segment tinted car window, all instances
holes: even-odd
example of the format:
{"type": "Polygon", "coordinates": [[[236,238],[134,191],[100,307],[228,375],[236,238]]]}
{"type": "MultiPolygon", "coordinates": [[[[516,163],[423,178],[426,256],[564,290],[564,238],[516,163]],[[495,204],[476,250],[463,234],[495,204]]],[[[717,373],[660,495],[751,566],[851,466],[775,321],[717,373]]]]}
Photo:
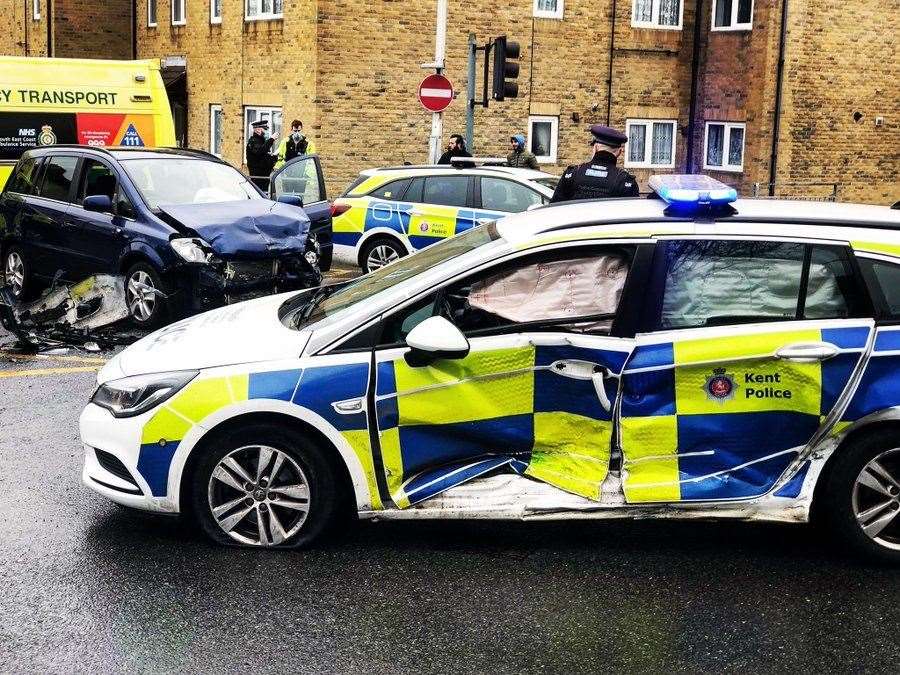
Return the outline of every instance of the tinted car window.
{"type": "Polygon", "coordinates": [[[846,318],[860,315],[865,304],[847,255],[841,249],[818,247],[812,247],[810,260],[803,318],[812,319],[846,318]]]}
{"type": "Polygon", "coordinates": [[[381,199],[399,199],[403,195],[412,179],[404,179],[392,181],[381,187],[376,189],[370,193],[370,196],[381,199]]]}
{"type": "Polygon", "coordinates": [[[115,205],[115,211],[116,215],[131,219],[135,219],[137,215],[133,205],[126,195],[122,194],[121,186],[114,201],[115,205]]]}
{"type": "Polygon", "coordinates": [[[40,196],[61,201],[68,201],[71,186],[78,160],[76,157],[65,156],[61,157],[51,157],[47,162],[40,192],[40,196]]]}
{"type": "Polygon", "coordinates": [[[882,261],[860,258],[860,265],[870,272],[869,277],[873,279],[884,300],[885,305],[890,317],[895,318],[900,317],[900,265],[882,261]]]}
{"type": "Polygon", "coordinates": [[[425,178],[422,202],[429,204],[463,207],[467,205],[468,177],[464,176],[433,176],[425,178]]]}
{"type": "Polygon", "coordinates": [[[33,194],[35,190],[35,180],[38,175],[38,168],[41,162],[36,158],[27,158],[20,162],[13,177],[10,182],[8,190],[12,192],[23,194],[33,194]]]}
{"type": "Polygon", "coordinates": [[[116,177],[112,170],[105,164],[96,160],[88,159],[83,162],[79,191],[76,203],[81,203],[86,196],[105,195],[113,201],[115,197],[117,185],[116,177]]]}
{"type": "Polygon", "coordinates": [[[490,177],[481,177],[481,200],[483,209],[505,212],[517,213],[527,210],[530,206],[543,203],[540,195],[531,189],[509,180],[490,177]]]}
{"type": "Polygon", "coordinates": [[[412,182],[403,199],[408,202],[419,203],[423,201],[424,178],[420,177],[412,180],[412,182]]]}
{"type": "Polygon", "coordinates": [[[314,159],[303,159],[295,162],[285,167],[277,175],[274,180],[275,184],[274,189],[276,195],[293,195],[301,198],[305,206],[322,200],[324,196],[319,179],[319,176],[314,159]]]}

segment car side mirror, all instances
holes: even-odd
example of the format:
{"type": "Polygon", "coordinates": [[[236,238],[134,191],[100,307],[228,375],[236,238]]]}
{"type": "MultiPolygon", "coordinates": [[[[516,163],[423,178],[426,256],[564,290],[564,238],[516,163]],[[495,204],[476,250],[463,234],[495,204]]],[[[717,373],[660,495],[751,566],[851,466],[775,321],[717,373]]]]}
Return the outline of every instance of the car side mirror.
{"type": "Polygon", "coordinates": [[[406,363],[413,367],[420,367],[425,366],[438,359],[460,359],[468,355],[470,348],[468,340],[456,326],[442,316],[433,316],[423,321],[413,328],[406,338],[406,343],[410,350],[405,356],[406,363]]]}
{"type": "Polygon", "coordinates": [[[279,195],[276,201],[282,203],[298,207],[303,207],[303,202],[302,198],[296,195],[290,194],[279,195]]]}
{"type": "Polygon", "coordinates": [[[82,203],[83,208],[88,211],[102,213],[112,213],[112,201],[108,195],[91,195],[86,197],[85,197],[82,203]]]}

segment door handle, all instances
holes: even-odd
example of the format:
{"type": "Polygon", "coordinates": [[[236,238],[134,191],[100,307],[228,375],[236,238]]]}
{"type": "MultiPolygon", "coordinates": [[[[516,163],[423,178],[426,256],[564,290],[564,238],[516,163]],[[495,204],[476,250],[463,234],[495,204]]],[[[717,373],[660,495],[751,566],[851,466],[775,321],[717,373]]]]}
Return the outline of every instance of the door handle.
{"type": "Polygon", "coordinates": [[[549,367],[551,371],[564,377],[581,380],[591,380],[600,404],[607,413],[611,410],[611,403],[605,389],[605,380],[613,375],[608,369],[600,365],[586,361],[572,360],[563,360],[552,363],[549,367]]]}
{"type": "Polygon", "coordinates": [[[788,360],[803,363],[810,363],[829,359],[837,355],[840,350],[835,345],[824,342],[810,342],[806,343],[796,343],[784,346],[776,351],[775,355],[777,359],[788,360]]]}
{"type": "Polygon", "coordinates": [[[611,412],[611,403],[605,389],[605,382],[608,372],[605,368],[599,367],[595,367],[591,377],[594,388],[602,408],[607,412],[611,412]]]}

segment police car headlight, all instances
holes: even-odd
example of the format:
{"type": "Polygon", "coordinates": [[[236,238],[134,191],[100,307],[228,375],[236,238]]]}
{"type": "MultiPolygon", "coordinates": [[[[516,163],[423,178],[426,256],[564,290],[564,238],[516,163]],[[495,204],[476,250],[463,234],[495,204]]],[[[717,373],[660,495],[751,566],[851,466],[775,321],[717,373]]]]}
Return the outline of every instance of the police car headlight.
{"type": "Polygon", "coordinates": [[[191,238],[178,238],[170,241],[170,244],[176,253],[187,262],[204,264],[212,262],[216,259],[212,252],[205,249],[200,240],[191,238]]]}
{"type": "Polygon", "coordinates": [[[91,402],[110,411],[115,417],[124,418],[138,415],[160,404],[174,395],[198,375],[199,371],[193,370],[128,377],[108,382],[100,386],[92,397],[91,402]]]}

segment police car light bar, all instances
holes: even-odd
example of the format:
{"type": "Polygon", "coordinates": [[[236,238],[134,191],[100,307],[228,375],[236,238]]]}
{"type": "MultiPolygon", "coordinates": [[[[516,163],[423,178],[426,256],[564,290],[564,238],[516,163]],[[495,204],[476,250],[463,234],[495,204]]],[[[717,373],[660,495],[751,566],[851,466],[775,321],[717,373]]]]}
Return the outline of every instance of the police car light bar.
{"type": "Polygon", "coordinates": [[[729,204],[737,200],[738,196],[735,189],[705,175],[652,175],[649,180],[649,187],[655,191],[658,196],[672,206],[682,209],[687,209],[701,207],[712,207],[729,204]]]}

